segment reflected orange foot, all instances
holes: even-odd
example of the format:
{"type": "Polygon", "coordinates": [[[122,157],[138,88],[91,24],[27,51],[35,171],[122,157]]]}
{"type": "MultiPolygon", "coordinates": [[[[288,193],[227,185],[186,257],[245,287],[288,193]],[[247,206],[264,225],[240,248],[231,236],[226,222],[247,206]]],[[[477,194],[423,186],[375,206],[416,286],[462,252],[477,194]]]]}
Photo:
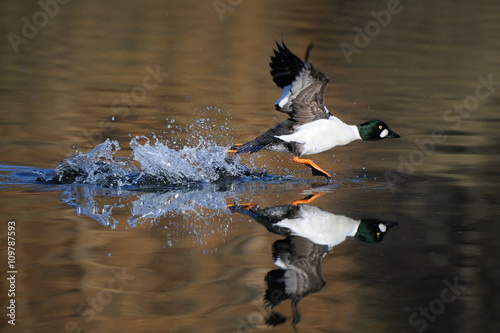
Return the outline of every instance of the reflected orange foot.
{"type": "Polygon", "coordinates": [[[313,195],[310,195],[300,200],[296,200],[292,202],[292,205],[306,204],[310,203],[316,199],[324,195],[325,193],[323,192],[318,193],[313,195]]]}
{"type": "Polygon", "coordinates": [[[301,159],[295,156],[294,155],[293,160],[298,163],[304,164],[312,169],[312,174],[315,176],[320,175],[318,176],[323,176],[330,180],[331,178],[330,174],[329,174],[310,159],[301,159]]]}

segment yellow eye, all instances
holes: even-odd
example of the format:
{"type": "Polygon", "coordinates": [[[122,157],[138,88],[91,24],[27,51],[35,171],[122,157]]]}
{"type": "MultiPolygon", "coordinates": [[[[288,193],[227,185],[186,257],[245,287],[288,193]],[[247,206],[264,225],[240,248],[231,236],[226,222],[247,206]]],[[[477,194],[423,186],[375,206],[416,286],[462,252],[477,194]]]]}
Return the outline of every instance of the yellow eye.
{"type": "Polygon", "coordinates": [[[384,127],[381,125],[379,125],[379,129],[382,129],[384,127]]]}

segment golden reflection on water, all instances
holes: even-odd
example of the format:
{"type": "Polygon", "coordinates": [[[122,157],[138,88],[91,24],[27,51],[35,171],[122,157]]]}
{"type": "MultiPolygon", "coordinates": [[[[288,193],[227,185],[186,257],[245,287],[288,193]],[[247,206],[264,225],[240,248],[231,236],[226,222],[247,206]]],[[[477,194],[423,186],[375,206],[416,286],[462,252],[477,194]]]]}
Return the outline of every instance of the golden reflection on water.
{"type": "MultiPolygon", "coordinates": [[[[498,217],[496,193],[498,157],[498,87],[457,125],[443,118],[446,111],[475,93],[479,76],[499,75],[498,4],[493,1],[432,3],[400,1],[404,9],[348,63],[338,45],[342,42],[353,42],[355,26],[362,27],[373,18],[369,11],[384,9],[388,3],[364,1],[319,1],[313,4],[298,1],[242,2],[220,20],[211,0],[166,2],[71,1],[15,53],[6,35],[10,32],[21,33],[22,17],[30,18],[41,9],[37,3],[1,2],[0,123],[2,164],[54,167],[73,152],[92,149],[105,138],[117,140],[124,149],[119,154],[128,157],[130,137],[156,134],[181,146],[194,136],[212,134],[219,145],[248,140],[284,118],[272,110],[280,92],[270,79],[268,64],[274,41],[282,37],[300,57],[310,41],[316,44],[310,60],[333,80],[327,92],[327,107],[347,123],[359,123],[376,117],[386,121],[402,138],[398,142],[358,143],[313,157],[317,163],[336,173],[338,182],[318,204],[321,208],[354,218],[373,217],[390,220],[404,218],[387,243],[372,246],[347,240],[323,259],[324,289],[301,300],[302,321],[297,327],[306,331],[414,331],[407,321],[414,309],[428,304],[442,289],[442,280],[460,275],[462,279],[474,281],[459,304],[451,304],[433,325],[464,331],[462,317],[474,319],[472,328],[491,328],[480,314],[488,309],[488,291],[497,275],[489,253],[498,253],[493,236],[499,229],[488,223],[498,217]],[[443,130],[447,136],[427,155],[414,140],[426,140],[434,130],[443,130]],[[400,171],[404,162],[411,163],[400,183],[380,188],[386,170],[400,171]],[[210,119],[216,126],[215,132],[197,133],[187,127],[198,117],[210,119]],[[480,266],[491,274],[483,278],[476,272],[480,266]],[[348,182],[368,174],[368,182],[348,182]]],[[[167,215],[156,225],[146,223],[127,228],[127,212],[117,213],[118,227],[114,230],[82,216],[59,200],[59,189],[1,188],[0,210],[5,219],[16,220],[18,228],[18,327],[3,326],[1,330],[21,332],[125,332],[227,332],[264,330],[260,320],[265,312],[262,300],[265,273],[274,268],[270,247],[277,237],[244,217],[217,210],[206,220],[195,218],[200,212],[167,215]],[[193,235],[193,229],[174,226],[198,224],[228,231],[193,235]]],[[[236,194],[227,194],[227,203],[253,201],[264,207],[287,203],[307,195],[301,186],[260,191],[258,185],[236,194]]],[[[274,173],[287,173],[308,179],[306,171],[290,163],[288,156],[264,153],[252,161],[274,173]]],[[[274,332],[290,331],[289,323],[274,328],[274,332]]],[[[281,311],[291,315],[287,304],[281,311]]],[[[2,281],[2,298],[7,283],[2,281]]]]}

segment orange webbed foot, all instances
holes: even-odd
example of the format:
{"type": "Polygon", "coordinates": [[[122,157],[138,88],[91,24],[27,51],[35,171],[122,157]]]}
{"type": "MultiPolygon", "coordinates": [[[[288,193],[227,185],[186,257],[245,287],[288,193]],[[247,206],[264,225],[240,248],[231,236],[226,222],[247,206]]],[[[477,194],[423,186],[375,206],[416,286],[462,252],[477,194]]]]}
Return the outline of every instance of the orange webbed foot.
{"type": "Polygon", "coordinates": [[[236,210],[243,210],[247,211],[257,209],[258,207],[258,205],[256,203],[252,202],[247,202],[249,203],[238,204],[240,205],[231,204],[227,206],[227,208],[233,211],[234,211],[234,213],[238,214],[240,213],[236,210]]]}
{"type": "Polygon", "coordinates": [[[310,195],[304,198],[305,199],[296,200],[292,202],[292,205],[307,204],[311,203],[311,202],[325,194],[324,192],[322,192],[312,195],[310,195]]]}
{"type": "Polygon", "coordinates": [[[229,148],[228,147],[228,152],[231,153],[237,153],[238,151],[237,147],[241,146],[242,144],[240,143],[236,143],[238,144],[235,144],[229,148]]]}
{"type": "Polygon", "coordinates": [[[330,180],[331,178],[330,174],[328,173],[311,160],[309,159],[302,159],[294,155],[293,160],[298,163],[304,164],[312,169],[312,174],[315,176],[323,176],[330,180]]]}

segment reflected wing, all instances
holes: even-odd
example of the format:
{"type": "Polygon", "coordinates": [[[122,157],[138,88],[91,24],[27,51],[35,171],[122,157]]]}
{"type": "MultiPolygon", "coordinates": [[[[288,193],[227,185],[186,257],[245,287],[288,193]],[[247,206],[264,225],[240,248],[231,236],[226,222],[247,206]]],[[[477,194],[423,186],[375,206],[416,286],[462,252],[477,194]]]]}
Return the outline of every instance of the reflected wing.
{"type": "Polygon", "coordinates": [[[271,74],[276,85],[283,88],[283,93],[280,99],[276,103],[276,109],[281,112],[287,113],[292,119],[301,123],[305,123],[320,119],[327,119],[330,115],[324,104],[324,97],[327,85],[329,81],[328,77],[320,71],[314,68],[308,60],[310,50],[312,49],[312,44],[308,47],[304,62],[290,51],[282,41],[282,46],[276,42],[277,48],[271,58],[271,74]]]}

